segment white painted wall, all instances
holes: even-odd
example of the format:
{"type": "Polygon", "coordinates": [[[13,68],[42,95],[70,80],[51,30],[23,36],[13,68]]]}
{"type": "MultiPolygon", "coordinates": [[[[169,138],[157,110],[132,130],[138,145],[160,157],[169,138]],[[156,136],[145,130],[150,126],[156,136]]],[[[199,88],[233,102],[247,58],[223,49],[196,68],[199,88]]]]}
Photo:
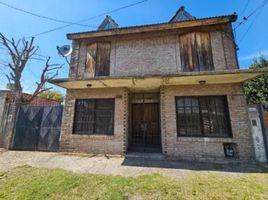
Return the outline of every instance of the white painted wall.
{"type": "Polygon", "coordinates": [[[261,162],[267,162],[267,158],[266,156],[264,140],[262,130],[261,123],[258,110],[257,107],[253,106],[252,106],[248,108],[249,114],[250,123],[251,127],[251,131],[253,140],[256,161],[261,162]]]}

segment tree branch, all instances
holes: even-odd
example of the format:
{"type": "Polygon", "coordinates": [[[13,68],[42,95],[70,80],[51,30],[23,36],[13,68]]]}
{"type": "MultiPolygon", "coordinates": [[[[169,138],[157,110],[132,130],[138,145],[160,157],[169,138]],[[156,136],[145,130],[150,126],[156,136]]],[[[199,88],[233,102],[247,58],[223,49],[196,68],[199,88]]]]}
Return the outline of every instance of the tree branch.
{"type": "Polygon", "coordinates": [[[23,96],[22,91],[21,80],[22,74],[27,64],[30,59],[36,59],[35,55],[36,56],[40,56],[37,52],[39,48],[34,45],[34,36],[29,40],[25,40],[25,38],[20,39],[16,42],[13,38],[10,40],[0,33],[0,43],[8,52],[11,58],[10,62],[7,65],[10,73],[6,76],[10,84],[14,84],[14,88],[13,93],[15,103],[29,103],[39,94],[43,92],[51,89],[51,87],[47,88],[46,89],[45,84],[55,78],[58,74],[57,70],[62,68],[63,65],[55,64],[50,64],[50,57],[46,58],[45,65],[40,76],[40,80],[36,84],[36,88],[30,98],[23,99],[24,95],[23,96]],[[55,71],[55,73],[51,73],[55,71]]]}

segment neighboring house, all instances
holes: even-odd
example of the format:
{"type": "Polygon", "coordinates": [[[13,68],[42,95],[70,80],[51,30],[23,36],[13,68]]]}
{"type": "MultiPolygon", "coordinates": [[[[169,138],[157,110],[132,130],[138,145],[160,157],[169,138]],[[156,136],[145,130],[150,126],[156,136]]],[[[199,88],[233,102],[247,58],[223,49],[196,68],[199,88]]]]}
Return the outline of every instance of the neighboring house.
{"type": "Polygon", "coordinates": [[[181,7],[170,22],[164,23],[119,28],[113,19],[108,16],[96,31],[67,34],[67,38],[73,41],[73,49],[69,74],[69,78],[53,80],[53,83],[67,89],[67,95],[65,104],[61,135],[60,147],[62,151],[70,151],[115,154],[125,154],[129,152],[157,152],[169,156],[183,159],[214,160],[225,160],[232,156],[234,160],[246,161],[255,159],[252,140],[250,132],[246,101],[243,92],[242,83],[261,74],[261,71],[243,70],[239,69],[234,38],[231,24],[237,19],[236,14],[198,19],[192,16],[181,7]]]}
{"type": "MultiPolygon", "coordinates": [[[[10,140],[11,134],[7,133],[8,132],[6,129],[7,125],[12,124],[14,123],[10,123],[10,122],[14,113],[13,106],[12,108],[13,97],[12,92],[9,90],[0,90],[0,148],[4,147],[8,148],[10,140]]],[[[33,106],[54,106],[59,105],[62,103],[60,102],[52,99],[48,99],[40,97],[37,97],[28,105],[33,106]]],[[[31,95],[26,93],[23,93],[23,98],[26,99],[31,97],[31,95]]],[[[12,125],[11,130],[13,127],[12,125]]]]}

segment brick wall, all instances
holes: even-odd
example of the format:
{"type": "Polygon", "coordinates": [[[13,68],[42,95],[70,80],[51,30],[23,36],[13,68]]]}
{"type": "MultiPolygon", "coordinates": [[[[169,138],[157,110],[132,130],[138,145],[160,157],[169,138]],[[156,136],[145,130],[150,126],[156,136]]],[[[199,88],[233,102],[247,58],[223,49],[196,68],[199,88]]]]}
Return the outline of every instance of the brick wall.
{"type": "Polygon", "coordinates": [[[179,57],[178,37],[174,36],[167,36],[165,37],[150,38],[144,39],[140,39],[120,41],[112,43],[113,46],[111,54],[112,58],[110,73],[112,75],[136,75],[153,74],[172,73],[180,71],[180,64],[177,60],[180,56],[179,57]]]}
{"type": "Polygon", "coordinates": [[[251,160],[254,158],[253,149],[253,145],[250,132],[248,115],[247,110],[247,105],[243,94],[241,85],[207,85],[203,86],[181,86],[161,87],[161,116],[162,120],[161,124],[163,151],[164,154],[184,159],[213,160],[223,160],[225,159],[223,147],[223,142],[232,142],[237,143],[239,160],[251,160]],[[192,138],[186,137],[177,137],[175,101],[175,96],[185,96],[185,95],[189,96],[194,95],[227,95],[228,103],[230,114],[233,138],[200,138],[196,137],[192,138]]]}
{"type": "Polygon", "coordinates": [[[127,129],[128,105],[128,93],[126,89],[83,89],[79,90],[69,90],[67,93],[62,124],[61,136],[60,141],[60,150],[65,151],[86,152],[91,153],[114,154],[124,154],[127,148],[127,138],[126,136],[128,128],[127,129]],[[72,135],[75,104],[75,99],[79,98],[83,99],[88,98],[115,98],[115,102],[114,135],[110,136],[102,135],[81,135],[73,134],[72,135]]]}
{"type": "MultiPolygon", "coordinates": [[[[111,39],[110,68],[110,75],[113,76],[139,75],[160,74],[167,74],[181,72],[180,52],[178,34],[169,35],[162,36],[144,37],[140,38],[136,36],[124,38],[111,39]]],[[[220,31],[211,31],[211,43],[215,70],[234,69],[238,68],[236,60],[236,54],[234,45],[231,34],[220,31]]],[[[84,41],[73,41],[73,52],[71,58],[71,66],[69,76],[73,79],[77,78],[79,79],[88,78],[88,76],[85,72],[86,54],[86,46],[88,42],[84,41]]]]}
{"type": "MultiPolygon", "coordinates": [[[[239,157],[238,161],[248,161],[254,159],[254,153],[252,139],[249,124],[246,101],[240,84],[234,85],[226,85],[170,86],[162,86],[160,89],[160,108],[162,148],[164,154],[171,157],[183,159],[196,160],[226,160],[223,148],[223,142],[232,143],[236,143],[239,157]],[[233,138],[213,138],[191,137],[177,137],[175,101],[175,96],[188,96],[191,95],[227,95],[228,104],[230,115],[233,138]]],[[[62,127],[60,147],[61,151],[69,151],[95,153],[118,154],[122,154],[126,153],[128,145],[129,129],[129,111],[128,90],[121,88],[113,89],[94,89],[68,90],[62,127]],[[75,98],[115,98],[115,109],[114,136],[92,135],[78,135],[72,134],[75,102],[75,98]]]]}

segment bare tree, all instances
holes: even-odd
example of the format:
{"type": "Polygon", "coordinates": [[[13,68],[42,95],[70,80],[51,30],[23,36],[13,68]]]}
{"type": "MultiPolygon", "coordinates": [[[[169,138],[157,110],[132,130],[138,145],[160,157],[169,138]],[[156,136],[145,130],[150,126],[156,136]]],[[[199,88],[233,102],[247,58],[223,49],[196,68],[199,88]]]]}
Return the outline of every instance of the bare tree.
{"type": "Polygon", "coordinates": [[[45,59],[45,65],[42,71],[39,82],[36,82],[36,88],[30,98],[29,97],[25,98],[25,95],[23,95],[21,79],[22,78],[22,74],[30,59],[39,59],[37,56],[38,47],[34,45],[34,40],[33,36],[29,41],[24,38],[17,41],[13,39],[9,39],[0,32],[0,45],[4,47],[7,51],[10,58],[9,62],[5,64],[9,71],[6,76],[10,84],[13,84],[14,86],[12,91],[15,104],[19,104],[23,103],[24,104],[30,103],[37,95],[43,92],[51,89],[51,87],[46,87],[45,84],[52,80],[58,75],[58,71],[62,66],[58,64],[50,64],[50,57],[45,59]]]}

